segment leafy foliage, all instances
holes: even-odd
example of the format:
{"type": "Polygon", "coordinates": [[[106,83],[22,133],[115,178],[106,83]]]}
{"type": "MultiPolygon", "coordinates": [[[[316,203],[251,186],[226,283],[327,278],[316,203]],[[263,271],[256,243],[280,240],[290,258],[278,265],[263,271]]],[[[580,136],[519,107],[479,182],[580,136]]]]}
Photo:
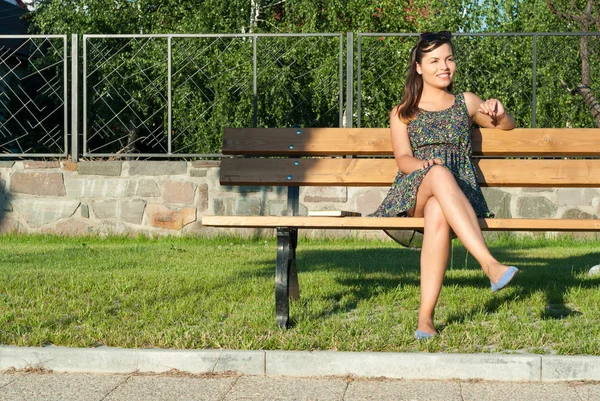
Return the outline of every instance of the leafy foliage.
{"type": "MultiPolygon", "coordinates": [[[[412,32],[446,29],[455,32],[544,32],[577,30],[575,25],[554,15],[543,1],[523,0],[465,2],[461,0],[354,0],[230,0],[40,0],[31,20],[36,33],[87,34],[158,34],[335,33],[352,32],[359,33],[412,32]]],[[[340,52],[339,37],[258,37],[254,44],[252,37],[177,37],[171,39],[172,130],[170,134],[173,154],[219,153],[223,127],[266,126],[337,126],[340,122],[340,97],[346,77],[340,71],[340,57],[345,57],[345,49],[340,52]],[[254,46],[257,50],[255,83],[253,53],[254,46]]],[[[90,148],[110,152],[165,153],[168,148],[169,118],[166,103],[169,74],[166,65],[169,49],[166,39],[141,40],[92,38],[88,41],[99,49],[113,49],[89,65],[89,108],[90,148]],[[119,118],[114,119],[114,110],[118,110],[119,118]]],[[[456,91],[472,91],[484,98],[499,97],[516,117],[519,126],[531,126],[533,118],[533,37],[463,35],[455,38],[459,71],[455,85],[456,91]]],[[[353,120],[363,126],[385,126],[390,108],[400,100],[409,50],[415,37],[361,36],[361,54],[354,61],[354,72],[361,63],[360,112],[353,120]]],[[[581,65],[576,40],[559,37],[539,37],[537,41],[536,126],[593,126],[593,120],[581,99],[568,94],[560,84],[561,79],[575,83],[581,65]]],[[[597,38],[595,42],[592,71],[600,71],[597,38]]],[[[594,75],[592,83],[597,86],[598,78],[594,75]]],[[[358,54],[358,39],[354,51],[358,54]]]]}

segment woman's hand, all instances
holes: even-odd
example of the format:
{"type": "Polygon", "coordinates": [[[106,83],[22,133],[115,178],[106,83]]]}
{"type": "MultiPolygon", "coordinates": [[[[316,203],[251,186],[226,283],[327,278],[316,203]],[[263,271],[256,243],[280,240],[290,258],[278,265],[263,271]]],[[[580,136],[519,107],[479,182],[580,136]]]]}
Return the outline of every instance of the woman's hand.
{"type": "Polygon", "coordinates": [[[483,114],[488,115],[492,118],[492,122],[494,126],[498,125],[498,122],[503,119],[506,114],[504,107],[500,101],[496,99],[489,99],[480,104],[478,111],[483,114]]]}
{"type": "Polygon", "coordinates": [[[441,165],[443,164],[441,160],[438,158],[433,158],[435,159],[423,160],[422,169],[424,169],[437,164],[437,165],[441,165]]]}

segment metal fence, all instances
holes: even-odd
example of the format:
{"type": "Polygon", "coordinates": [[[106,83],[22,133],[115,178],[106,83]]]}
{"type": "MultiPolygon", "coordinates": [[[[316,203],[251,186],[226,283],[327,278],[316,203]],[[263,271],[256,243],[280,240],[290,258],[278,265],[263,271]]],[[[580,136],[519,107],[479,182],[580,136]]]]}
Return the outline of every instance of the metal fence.
{"type": "MultiPolygon", "coordinates": [[[[75,34],[69,42],[66,36],[0,36],[0,145],[5,157],[95,157],[165,157],[182,158],[219,156],[223,127],[361,126],[366,127],[387,127],[389,110],[401,99],[409,52],[419,34],[343,34],[235,35],[83,35],[81,42],[75,34]],[[69,56],[72,72],[67,76],[69,56]]],[[[502,99],[521,127],[592,127],[596,125],[589,106],[573,88],[582,81],[581,47],[586,44],[589,57],[590,86],[586,90],[600,97],[600,33],[528,33],[474,34],[456,33],[453,40],[458,69],[454,85],[455,91],[472,91],[483,98],[494,97],[502,99]]]]}
{"type": "Polygon", "coordinates": [[[36,35],[2,35],[0,39],[0,151],[3,156],[21,157],[25,156],[60,157],[67,157],[67,95],[67,35],[40,36],[36,35]]]}

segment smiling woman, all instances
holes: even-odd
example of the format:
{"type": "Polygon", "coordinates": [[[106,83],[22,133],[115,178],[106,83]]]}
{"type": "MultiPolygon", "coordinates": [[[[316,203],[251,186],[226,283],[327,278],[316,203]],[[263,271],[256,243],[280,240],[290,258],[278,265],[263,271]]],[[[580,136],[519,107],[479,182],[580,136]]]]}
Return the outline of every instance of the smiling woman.
{"type": "Polygon", "coordinates": [[[456,234],[479,263],[490,280],[492,291],[496,292],[508,284],[519,270],[515,267],[504,265],[492,256],[485,243],[477,218],[492,217],[480,188],[472,161],[471,128],[473,123],[483,127],[510,129],[515,128],[515,121],[504,109],[502,103],[495,99],[483,101],[473,93],[452,93],[452,85],[456,67],[450,31],[423,33],[411,51],[408,74],[401,103],[392,109],[390,116],[391,142],[398,170],[395,181],[381,205],[372,215],[383,217],[424,217],[423,243],[421,257],[421,301],[416,339],[428,339],[437,334],[434,324],[434,311],[440,292],[448,260],[452,233],[456,234]]]}

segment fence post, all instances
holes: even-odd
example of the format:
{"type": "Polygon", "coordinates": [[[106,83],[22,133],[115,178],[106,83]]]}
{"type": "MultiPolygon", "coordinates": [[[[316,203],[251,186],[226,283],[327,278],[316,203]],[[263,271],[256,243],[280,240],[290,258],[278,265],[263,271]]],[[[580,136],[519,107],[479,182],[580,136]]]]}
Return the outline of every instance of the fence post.
{"type": "Polygon", "coordinates": [[[71,46],[71,158],[73,162],[78,162],[78,155],[79,151],[78,146],[79,133],[78,118],[78,102],[79,98],[78,85],[78,76],[79,72],[78,67],[78,34],[71,34],[72,41],[71,46]]]}
{"type": "Polygon", "coordinates": [[[533,54],[532,77],[532,121],[531,128],[536,128],[536,110],[537,100],[536,98],[537,80],[537,36],[534,32],[533,37],[533,54]]]}
{"type": "Polygon", "coordinates": [[[347,65],[346,90],[346,128],[352,128],[353,124],[353,88],[354,54],[353,55],[354,36],[353,32],[347,32],[347,54],[346,61],[347,65]]]}

